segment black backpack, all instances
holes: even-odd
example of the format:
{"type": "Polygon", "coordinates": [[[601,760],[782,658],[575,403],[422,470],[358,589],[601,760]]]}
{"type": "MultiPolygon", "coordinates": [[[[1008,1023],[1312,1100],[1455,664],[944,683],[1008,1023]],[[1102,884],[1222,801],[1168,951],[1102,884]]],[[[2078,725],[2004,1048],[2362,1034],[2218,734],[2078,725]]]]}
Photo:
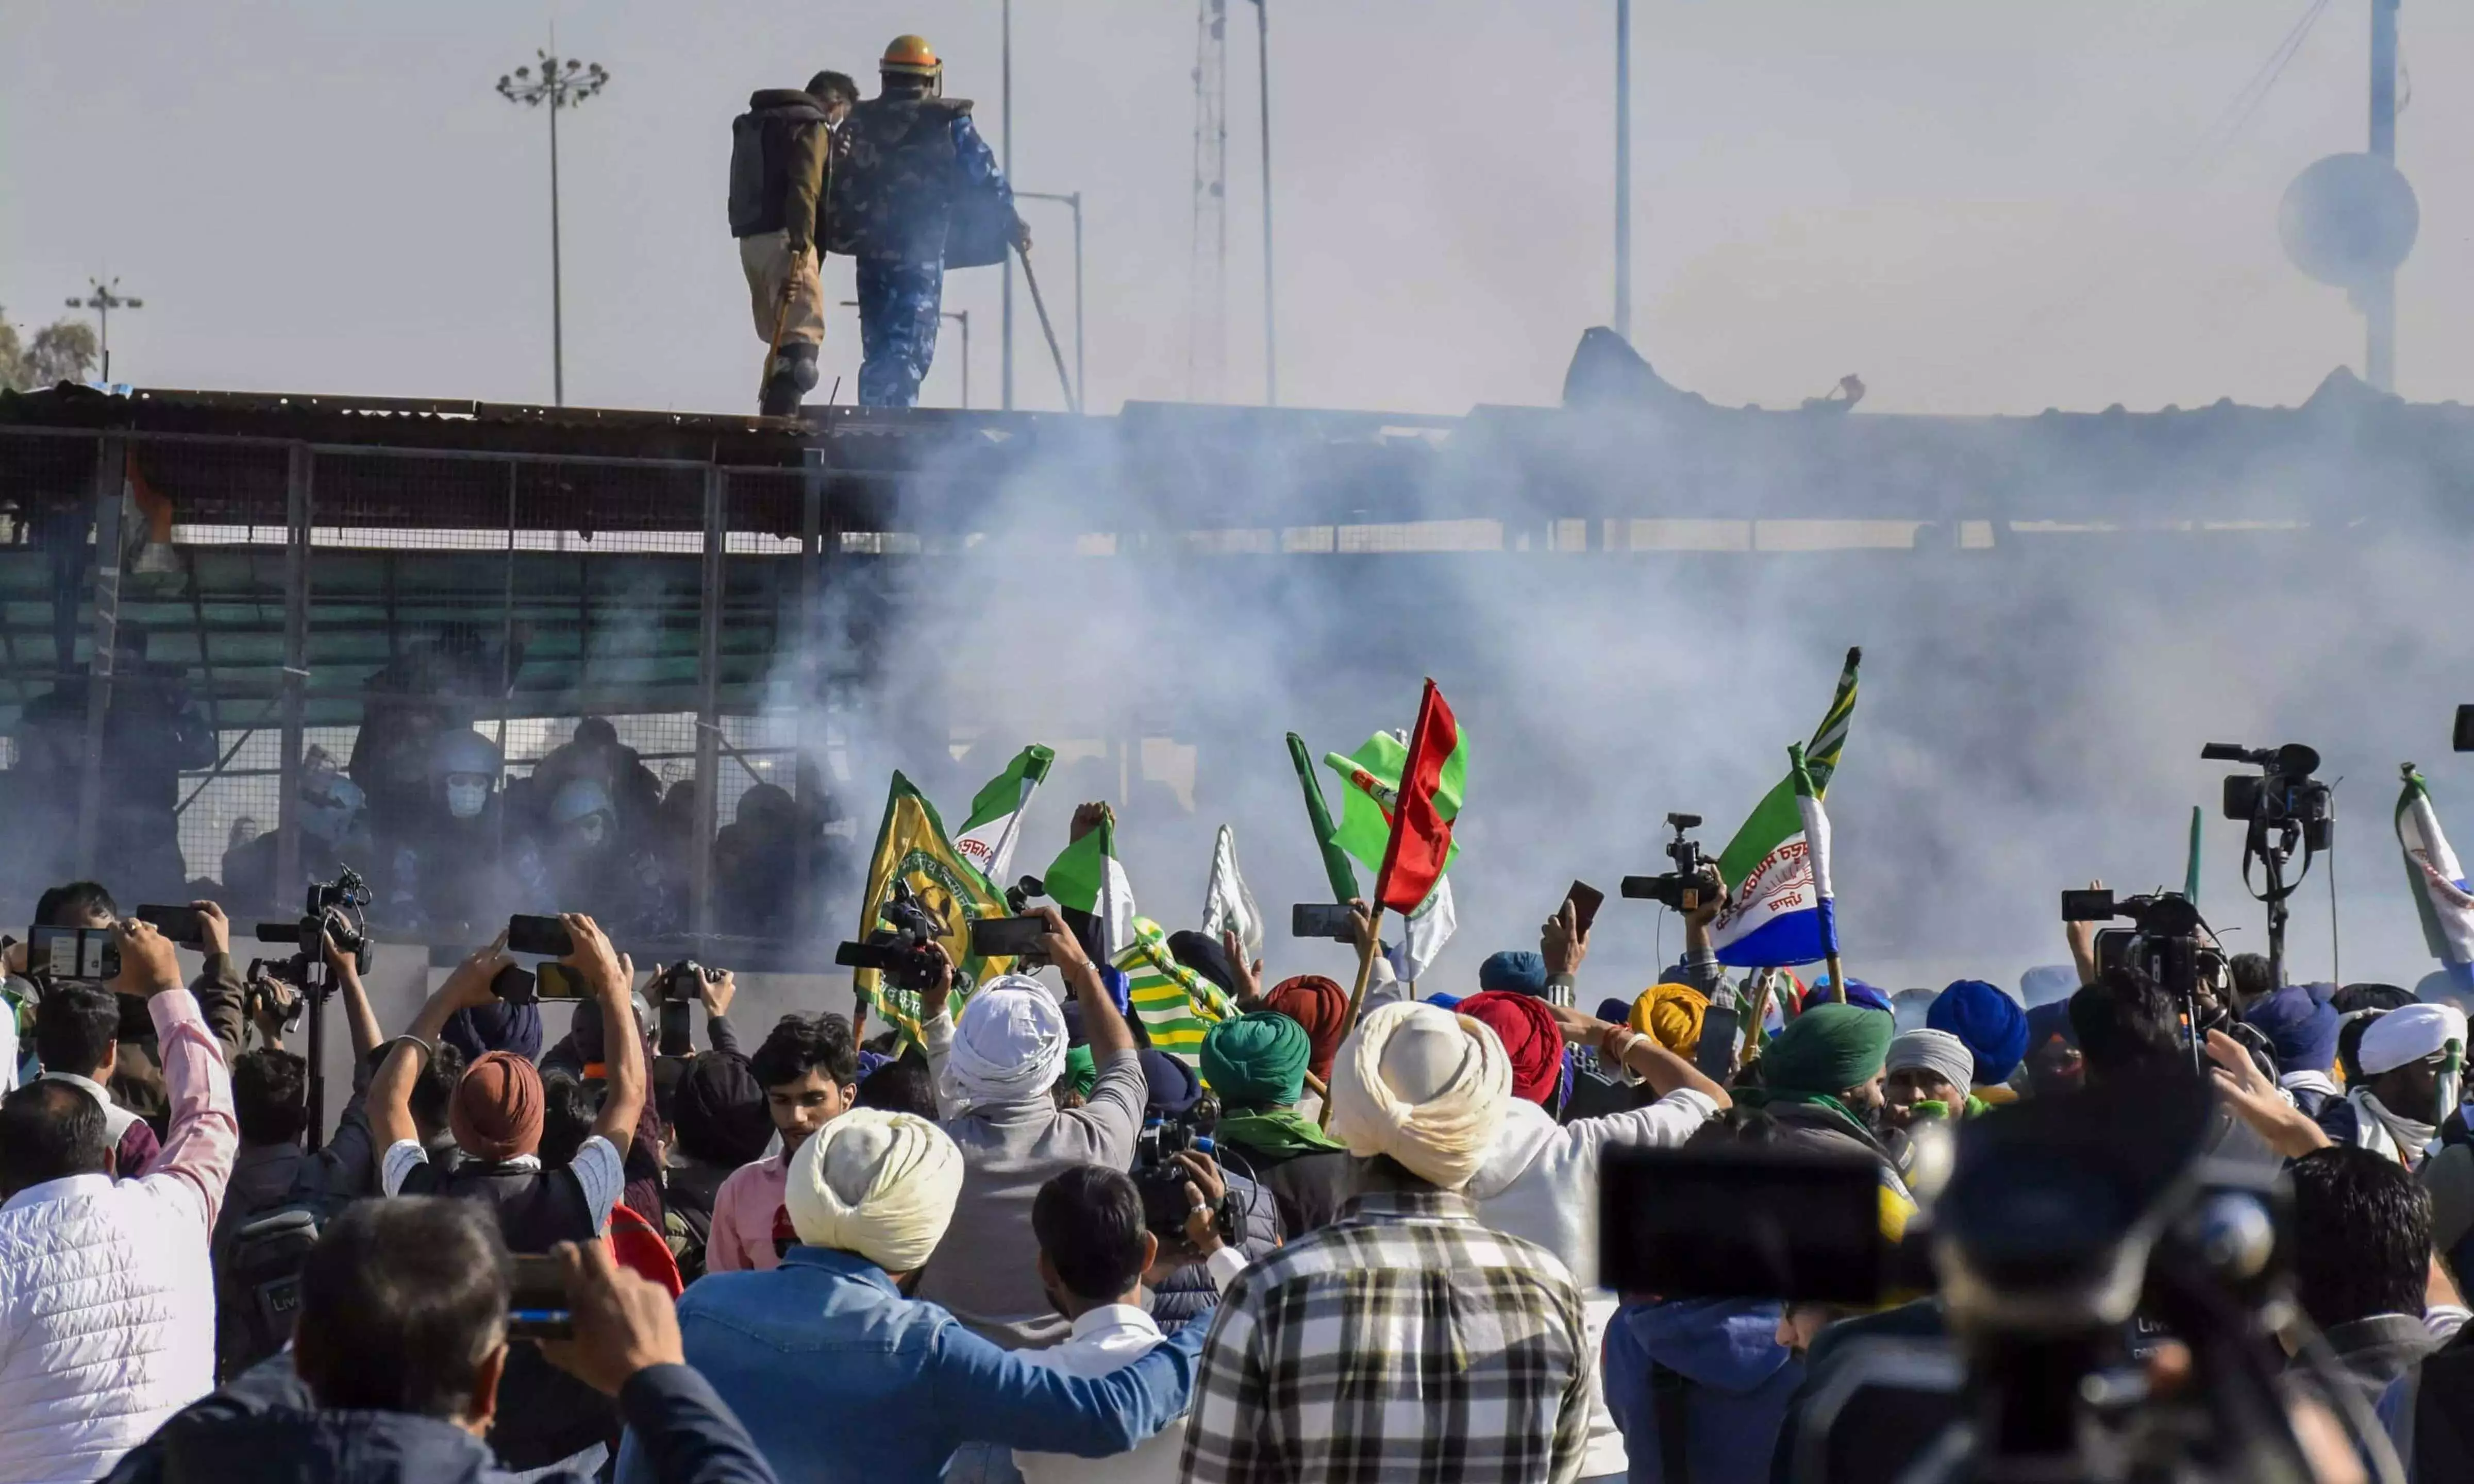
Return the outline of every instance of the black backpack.
{"type": "Polygon", "coordinates": [[[291,1338],[299,1302],[301,1272],[319,1236],[319,1214],[306,1204],[293,1203],[272,1209],[248,1219],[231,1234],[222,1269],[217,1275],[217,1303],[222,1312],[240,1321],[232,1331],[238,1351],[223,1357],[224,1375],[232,1376],[278,1352],[291,1338]]]}

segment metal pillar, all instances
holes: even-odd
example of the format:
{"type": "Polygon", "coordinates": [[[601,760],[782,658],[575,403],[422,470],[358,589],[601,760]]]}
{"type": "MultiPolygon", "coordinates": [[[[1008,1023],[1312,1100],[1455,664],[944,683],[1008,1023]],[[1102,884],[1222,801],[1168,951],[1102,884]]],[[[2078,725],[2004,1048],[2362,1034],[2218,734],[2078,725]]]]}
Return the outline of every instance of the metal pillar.
{"type": "Polygon", "coordinates": [[[1616,16],[1614,268],[1614,299],[1613,327],[1628,344],[1632,338],[1631,167],[1630,162],[1631,113],[1631,0],[1616,0],[1616,16]]]}
{"type": "Polygon", "coordinates": [[[824,804],[820,765],[814,757],[817,736],[812,718],[822,702],[820,628],[822,590],[822,473],[820,449],[806,449],[802,494],[801,553],[797,616],[798,686],[795,695],[792,786],[800,824],[794,860],[793,914],[787,936],[795,942],[808,939],[813,922],[821,916],[817,899],[817,837],[824,804]]]}
{"type": "MultiPolygon", "coordinates": [[[[2398,0],[2372,0],[2369,95],[2369,153],[2393,163],[2395,151],[2398,0]]],[[[2365,380],[2375,391],[2393,392],[2395,325],[2394,273],[2386,273],[2359,292],[2366,327],[2365,380]]]]}
{"type": "MultiPolygon", "coordinates": [[[[1265,406],[1278,406],[1273,210],[1272,137],[1269,86],[1268,0],[1254,0],[1258,15],[1258,62],[1262,206],[1265,361],[1265,406]]],[[[1079,215],[1078,203],[1077,217],[1078,246],[1078,350],[1079,354],[1079,215]]]]}
{"type": "Polygon", "coordinates": [[[1016,200],[1035,200],[1060,203],[1069,206],[1072,212],[1074,236],[1074,271],[1075,292],[1074,326],[1075,347],[1074,400],[1087,410],[1089,405],[1085,378],[1084,339],[1084,269],[1082,199],[1079,191],[1068,193],[1032,192],[1016,190],[1016,200]]]}
{"type": "Polygon", "coordinates": [[[703,586],[700,621],[698,708],[695,753],[695,837],[691,850],[691,925],[695,935],[713,933],[713,854],[717,823],[717,791],[719,769],[718,669],[726,571],[728,474],[719,468],[709,468],[705,474],[705,533],[702,568],[703,586]]]}
{"type": "MultiPolygon", "coordinates": [[[[1001,409],[1010,411],[1015,407],[1014,348],[1014,255],[1008,251],[1003,260],[1001,409]]],[[[1002,0],[1001,119],[1002,142],[1001,169],[1009,186],[1014,175],[1010,151],[1012,137],[1010,97],[1011,62],[1011,0],[1002,0]]]]}
{"type": "Polygon", "coordinates": [[[306,444],[295,443],[287,451],[287,538],[284,561],[285,623],[280,722],[276,900],[258,906],[271,909],[288,900],[301,880],[300,799],[303,769],[310,571],[310,537],[313,507],[314,457],[306,444]]]}
{"type": "Polygon", "coordinates": [[[94,577],[84,748],[80,767],[74,874],[82,880],[95,877],[103,802],[103,752],[113,683],[121,556],[121,534],[127,450],[123,439],[107,434],[98,441],[93,497],[94,577]]]}

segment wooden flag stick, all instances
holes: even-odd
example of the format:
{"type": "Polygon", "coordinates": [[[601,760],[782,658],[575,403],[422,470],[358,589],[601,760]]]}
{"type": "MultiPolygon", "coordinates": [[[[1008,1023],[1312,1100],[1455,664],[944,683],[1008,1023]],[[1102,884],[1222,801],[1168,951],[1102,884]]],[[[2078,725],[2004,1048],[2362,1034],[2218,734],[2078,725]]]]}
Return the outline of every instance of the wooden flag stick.
{"type": "Polygon", "coordinates": [[[1833,950],[1827,955],[1826,964],[1831,979],[1833,1001],[1842,1004],[1847,1002],[1844,974],[1839,954],[1833,950]]]}
{"type": "MultiPolygon", "coordinates": [[[[1371,968],[1379,942],[1379,929],[1384,908],[1378,902],[1370,907],[1370,915],[1365,942],[1360,950],[1360,957],[1342,1039],[1343,1044],[1354,1031],[1370,983],[1371,968]]],[[[1328,1129],[1332,1109],[1330,1098],[1326,1094],[1320,1116],[1320,1126],[1328,1129]]]]}

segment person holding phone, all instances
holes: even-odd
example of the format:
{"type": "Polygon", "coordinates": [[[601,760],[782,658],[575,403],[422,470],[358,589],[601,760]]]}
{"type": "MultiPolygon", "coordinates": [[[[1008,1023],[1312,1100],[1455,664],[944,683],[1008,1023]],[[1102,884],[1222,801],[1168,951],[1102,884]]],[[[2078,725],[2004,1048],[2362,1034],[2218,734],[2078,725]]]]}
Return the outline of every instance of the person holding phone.
{"type": "MultiPolygon", "coordinates": [[[[606,1030],[607,1079],[602,1106],[571,1161],[562,1168],[545,1168],[539,1153],[546,1105],[540,1073],[530,1063],[503,1051],[484,1055],[468,1065],[450,1102],[449,1118],[464,1161],[450,1173],[430,1163],[408,1107],[411,1090],[448,1018],[458,1009],[491,1003],[495,977],[509,961],[504,935],[465,961],[435,993],[382,1063],[369,1089],[369,1115],[380,1155],[380,1193],[453,1196],[481,1203],[492,1210],[510,1251],[546,1254],[560,1242],[594,1243],[605,1228],[626,1180],[620,1150],[637,1127],[647,1087],[644,1046],[631,1003],[634,968],[590,917],[565,915],[572,947],[561,961],[579,977],[600,1009],[606,1030]]],[[[614,1415],[607,1401],[526,1352],[512,1354],[504,1386],[505,1413],[490,1439],[501,1461],[512,1469],[537,1468],[579,1457],[601,1446],[613,1431],[614,1415]]]]}

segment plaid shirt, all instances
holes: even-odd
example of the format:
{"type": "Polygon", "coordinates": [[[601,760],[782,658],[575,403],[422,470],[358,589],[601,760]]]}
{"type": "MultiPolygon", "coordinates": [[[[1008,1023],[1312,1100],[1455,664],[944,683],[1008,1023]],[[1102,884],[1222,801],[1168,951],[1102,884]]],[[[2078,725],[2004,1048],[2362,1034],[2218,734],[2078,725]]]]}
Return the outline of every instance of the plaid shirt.
{"type": "Polygon", "coordinates": [[[1348,1202],[1336,1224],[1318,1230],[1241,1273],[1225,1293],[1197,1377],[1180,1476],[1190,1484],[1540,1484],[1578,1476],[1588,1428],[1589,1354],[1579,1296],[1564,1266],[1543,1248],[1484,1229],[1462,1195],[1426,1190],[1371,1192],[1348,1202]]]}

